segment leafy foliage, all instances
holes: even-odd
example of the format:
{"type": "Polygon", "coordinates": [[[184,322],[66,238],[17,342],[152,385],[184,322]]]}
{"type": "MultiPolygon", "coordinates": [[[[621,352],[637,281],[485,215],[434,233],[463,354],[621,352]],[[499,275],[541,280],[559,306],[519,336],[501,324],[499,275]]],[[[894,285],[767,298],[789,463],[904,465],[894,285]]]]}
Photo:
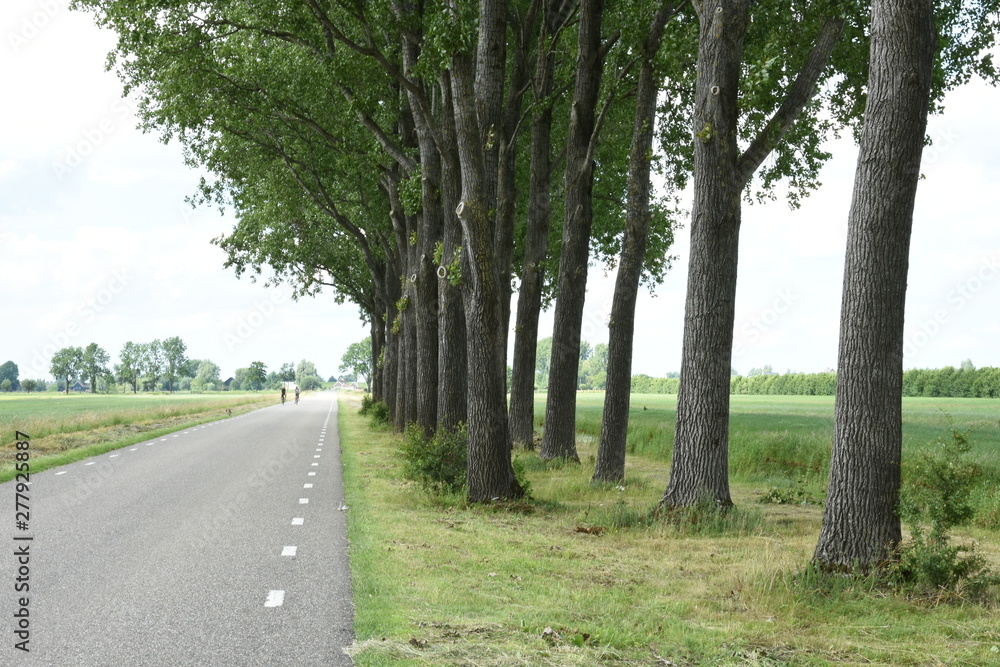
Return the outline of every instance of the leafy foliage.
{"type": "Polygon", "coordinates": [[[970,523],[976,511],[973,500],[973,491],[982,474],[980,466],[969,458],[972,446],[966,433],[952,429],[951,438],[941,438],[904,467],[905,481],[899,508],[900,515],[911,531],[911,540],[900,547],[889,570],[890,580],[900,586],[928,590],[964,588],[977,595],[985,592],[991,584],[1000,583],[1000,578],[991,574],[986,560],[970,545],[951,543],[949,533],[952,528],[970,523]]]}
{"type": "Polygon", "coordinates": [[[440,429],[428,438],[417,424],[411,424],[407,429],[400,449],[404,462],[404,473],[406,477],[420,483],[422,487],[432,492],[452,492],[461,490],[466,484],[467,464],[468,434],[465,424],[461,424],[454,430],[440,429]]]}

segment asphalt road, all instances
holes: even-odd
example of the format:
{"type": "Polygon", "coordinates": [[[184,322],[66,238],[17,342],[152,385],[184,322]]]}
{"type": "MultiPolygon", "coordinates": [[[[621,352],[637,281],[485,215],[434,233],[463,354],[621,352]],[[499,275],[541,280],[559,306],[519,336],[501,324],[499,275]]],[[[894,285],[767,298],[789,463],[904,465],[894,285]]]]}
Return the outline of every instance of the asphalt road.
{"type": "Polygon", "coordinates": [[[323,393],[197,427],[31,476],[29,531],[15,529],[15,483],[0,484],[0,542],[0,608],[3,614],[0,665],[106,666],[257,665],[351,665],[341,648],[352,643],[352,607],[335,398],[323,393]],[[20,597],[28,597],[30,654],[15,649],[20,597]],[[20,565],[15,552],[28,546],[29,592],[15,592],[20,565]]]}

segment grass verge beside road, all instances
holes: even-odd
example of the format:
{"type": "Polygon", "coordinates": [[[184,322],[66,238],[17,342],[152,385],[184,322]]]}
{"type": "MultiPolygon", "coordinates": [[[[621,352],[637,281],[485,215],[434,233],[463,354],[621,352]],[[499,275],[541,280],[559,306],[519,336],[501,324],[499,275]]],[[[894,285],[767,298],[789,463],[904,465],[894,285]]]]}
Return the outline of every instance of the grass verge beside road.
{"type": "Polygon", "coordinates": [[[14,456],[15,430],[31,435],[31,472],[38,472],[207,422],[246,412],[276,402],[272,392],[222,395],[185,394],[95,395],[11,395],[0,399],[0,482],[14,478],[14,456]]]}
{"type": "MultiPolygon", "coordinates": [[[[806,567],[818,537],[822,507],[757,504],[766,476],[734,475],[733,495],[740,511],[726,527],[703,529],[660,523],[618,529],[655,505],[666,485],[669,462],[657,456],[629,456],[626,485],[596,488],[589,484],[597,444],[590,438],[580,437],[581,466],[544,463],[532,454],[521,454],[534,497],[533,502],[469,507],[460,496],[431,496],[400,476],[399,437],[387,431],[370,431],[367,419],[357,414],[360,396],[341,395],[339,422],[347,498],[356,640],[351,650],[357,665],[816,665],[845,664],[916,665],[941,664],[992,665],[1000,663],[1000,612],[994,607],[908,599],[873,590],[864,581],[823,588],[810,582],[806,567]]],[[[997,531],[956,531],[956,537],[979,540],[981,553],[1000,569],[997,531]]],[[[746,426],[734,426],[734,437],[769,439],[746,426]]],[[[762,400],[750,415],[779,411],[762,400]]]]}

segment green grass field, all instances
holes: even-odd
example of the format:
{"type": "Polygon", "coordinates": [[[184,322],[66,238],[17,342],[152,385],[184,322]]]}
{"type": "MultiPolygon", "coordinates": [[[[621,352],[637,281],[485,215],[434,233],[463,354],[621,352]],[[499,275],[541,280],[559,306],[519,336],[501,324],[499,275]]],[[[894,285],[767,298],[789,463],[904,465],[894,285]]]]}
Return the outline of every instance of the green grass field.
{"type": "MultiPolygon", "coordinates": [[[[616,488],[591,486],[601,395],[579,395],[580,465],[540,461],[534,454],[519,453],[535,498],[529,503],[469,507],[460,495],[431,496],[402,477],[398,435],[368,428],[367,419],[357,414],[358,397],[342,396],[339,422],[345,472],[357,639],[351,650],[357,665],[942,665],[1000,665],[1000,612],[995,605],[937,596],[909,597],[888,593],[866,581],[845,580],[833,587],[815,585],[806,572],[819,532],[823,508],[813,505],[763,505],[756,502],[768,485],[790,483],[806,470],[820,494],[832,431],[833,398],[795,397],[734,397],[732,423],[734,512],[724,524],[697,530],[664,522],[621,529],[622,520],[653,508],[666,488],[675,397],[633,396],[633,424],[625,485],[616,488]]],[[[996,463],[998,401],[922,399],[905,402],[907,453],[948,432],[951,424],[977,432],[980,461],[996,463]]],[[[975,544],[995,569],[1000,569],[1000,525],[976,525],[955,531],[956,539],[975,544]]]]}
{"type": "MultiPolygon", "coordinates": [[[[730,464],[733,475],[767,479],[795,474],[826,476],[833,433],[834,399],[829,396],[757,396],[735,395],[731,397],[730,440],[730,464]]],[[[977,445],[977,458],[991,476],[1000,477],[1000,399],[903,398],[903,435],[904,455],[926,446],[937,438],[948,435],[951,427],[968,431],[977,445]]],[[[673,433],[676,416],[676,395],[638,394],[632,396],[628,445],[628,452],[668,461],[673,444],[673,433]]],[[[588,392],[578,394],[577,426],[579,434],[599,438],[604,393],[588,392]]],[[[536,423],[541,429],[545,394],[536,399],[536,423]]]]}
{"type": "Polygon", "coordinates": [[[274,392],[263,393],[173,394],[0,394],[0,482],[13,477],[13,456],[16,430],[28,434],[32,440],[32,471],[37,472],[188,427],[193,424],[210,421],[249,410],[276,401],[274,392]]]}

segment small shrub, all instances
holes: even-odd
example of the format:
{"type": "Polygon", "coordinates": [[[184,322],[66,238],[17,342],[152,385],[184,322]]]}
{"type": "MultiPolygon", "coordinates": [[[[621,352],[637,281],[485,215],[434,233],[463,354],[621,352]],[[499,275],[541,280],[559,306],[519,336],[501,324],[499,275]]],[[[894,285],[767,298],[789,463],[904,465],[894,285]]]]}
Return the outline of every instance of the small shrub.
{"type": "Polygon", "coordinates": [[[824,501],[817,498],[807,491],[805,487],[806,481],[804,478],[800,478],[794,486],[785,488],[773,487],[758,499],[758,503],[763,504],[815,505],[823,505],[824,501]]]}
{"type": "Polygon", "coordinates": [[[454,492],[463,488],[466,482],[468,435],[466,425],[460,424],[455,430],[441,429],[428,439],[422,430],[417,424],[411,424],[406,430],[401,450],[404,461],[404,475],[408,478],[420,483],[422,487],[432,492],[454,492]]]}
{"type": "Polygon", "coordinates": [[[374,404],[374,400],[371,394],[365,393],[362,397],[361,402],[361,406],[359,410],[359,414],[363,416],[367,416],[371,411],[374,404]]]}
{"type": "Polygon", "coordinates": [[[523,460],[519,457],[515,457],[512,462],[512,466],[515,474],[516,479],[523,491],[522,499],[527,500],[532,499],[531,484],[526,475],[526,466],[523,460]]]}
{"type": "Polygon", "coordinates": [[[914,462],[904,467],[904,480],[899,509],[900,517],[911,530],[911,540],[899,547],[887,571],[890,582],[901,588],[934,591],[964,591],[979,596],[999,579],[990,574],[986,561],[976,553],[973,546],[950,544],[949,531],[954,527],[970,523],[976,512],[972,494],[981,475],[981,469],[969,456],[972,447],[966,433],[952,429],[951,438],[936,441],[931,449],[921,452],[914,462]]]}
{"type": "Polygon", "coordinates": [[[374,428],[380,428],[390,424],[390,418],[388,406],[383,402],[379,401],[372,403],[369,409],[370,425],[374,428]]]}

